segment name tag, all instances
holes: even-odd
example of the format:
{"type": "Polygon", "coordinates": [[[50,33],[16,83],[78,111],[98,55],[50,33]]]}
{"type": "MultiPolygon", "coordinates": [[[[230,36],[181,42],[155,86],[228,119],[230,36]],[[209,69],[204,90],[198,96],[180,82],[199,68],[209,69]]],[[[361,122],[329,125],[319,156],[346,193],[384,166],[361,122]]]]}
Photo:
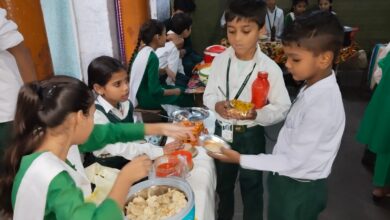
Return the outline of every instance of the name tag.
{"type": "Polygon", "coordinates": [[[232,143],[233,141],[233,123],[229,122],[221,122],[222,132],[222,138],[226,141],[232,143]]]}

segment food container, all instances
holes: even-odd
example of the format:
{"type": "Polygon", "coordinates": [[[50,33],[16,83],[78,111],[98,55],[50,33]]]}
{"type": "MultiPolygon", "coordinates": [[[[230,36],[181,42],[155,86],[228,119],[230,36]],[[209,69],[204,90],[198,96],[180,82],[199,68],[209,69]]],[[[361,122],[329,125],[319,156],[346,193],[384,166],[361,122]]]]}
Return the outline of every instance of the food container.
{"type": "Polygon", "coordinates": [[[179,178],[171,177],[167,178],[160,178],[150,179],[137,184],[131,187],[131,189],[127,197],[128,198],[126,204],[125,212],[127,215],[127,207],[129,202],[133,201],[134,198],[140,196],[146,199],[150,196],[158,196],[163,194],[167,192],[169,188],[177,190],[184,193],[187,203],[183,209],[173,216],[163,219],[166,220],[195,220],[195,207],[194,194],[189,184],[184,180],[179,178]]]}
{"type": "Polygon", "coordinates": [[[219,136],[207,134],[208,135],[204,135],[200,136],[199,140],[200,145],[204,148],[209,152],[216,154],[221,154],[221,148],[226,148],[230,149],[231,148],[229,144],[219,136]]]}
{"type": "Polygon", "coordinates": [[[211,63],[216,56],[221,53],[225,51],[226,49],[227,48],[221,45],[213,45],[208,47],[207,47],[204,52],[204,62],[207,63],[211,63]]]}
{"type": "Polygon", "coordinates": [[[192,157],[192,152],[185,150],[178,150],[174,152],[170,155],[177,156],[181,156],[185,158],[186,158],[187,163],[189,170],[192,170],[193,166],[193,160],[192,162],[193,155],[192,157]]]}
{"type": "Polygon", "coordinates": [[[248,115],[254,107],[254,104],[250,102],[246,102],[239,100],[238,100],[235,99],[230,101],[230,104],[232,108],[228,109],[228,113],[234,115],[239,115],[244,117],[248,116],[248,115]]]}
{"type": "Polygon", "coordinates": [[[186,158],[181,159],[176,155],[165,155],[155,159],[153,165],[153,171],[155,172],[155,176],[158,177],[168,177],[172,176],[181,177],[186,177],[187,174],[189,170],[189,166],[187,163],[186,158]]]}

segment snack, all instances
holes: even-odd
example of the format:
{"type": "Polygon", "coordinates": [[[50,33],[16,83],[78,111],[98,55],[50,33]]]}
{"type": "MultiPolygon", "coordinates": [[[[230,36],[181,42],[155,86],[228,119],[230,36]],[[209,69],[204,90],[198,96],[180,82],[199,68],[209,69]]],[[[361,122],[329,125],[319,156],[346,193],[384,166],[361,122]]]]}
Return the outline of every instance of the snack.
{"type": "Polygon", "coordinates": [[[228,109],[229,114],[234,115],[239,115],[244,117],[247,116],[254,107],[253,103],[249,102],[245,102],[240,100],[235,100],[237,99],[229,101],[232,108],[228,109]]]}
{"type": "Polygon", "coordinates": [[[148,191],[147,198],[140,196],[135,197],[132,201],[129,202],[126,208],[126,217],[131,220],[158,220],[167,218],[176,214],[180,212],[187,204],[187,200],[184,193],[176,189],[168,188],[168,191],[166,193],[159,195],[152,195],[148,191]]]}
{"type": "Polygon", "coordinates": [[[206,140],[204,143],[204,147],[209,151],[215,153],[221,153],[221,148],[225,146],[223,143],[216,142],[212,140],[206,140]]]}

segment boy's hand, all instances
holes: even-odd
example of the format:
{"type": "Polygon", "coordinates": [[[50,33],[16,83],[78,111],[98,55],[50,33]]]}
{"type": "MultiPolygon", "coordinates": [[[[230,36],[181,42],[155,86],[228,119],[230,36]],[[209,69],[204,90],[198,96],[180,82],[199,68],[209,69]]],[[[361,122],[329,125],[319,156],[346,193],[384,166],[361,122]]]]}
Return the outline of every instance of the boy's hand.
{"type": "Polygon", "coordinates": [[[228,117],[232,119],[243,120],[255,120],[257,116],[257,113],[255,109],[253,109],[247,114],[245,115],[247,116],[241,116],[243,115],[239,112],[235,111],[228,111],[228,117]]]}
{"type": "Polygon", "coordinates": [[[179,150],[183,148],[183,142],[181,141],[176,140],[174,141],[169,143],[165,145],[163,149],[164,153],[164,155],[170,154],[177,150],[179,150]]]}
{"type": "Polygon", "coordinates": [[[230,104],[226,101],[220,101],[215,104],[215,111],[222,117],[226,119],[229,119],[229,115],[227,110],[229,105],[230,104]]]}
{"type": "Polygon", "coordinates": [[[208,152],[208,154],[209,156],[226,163],[232,163],[239,164],[240,162],[240,153],[239,153],[236,151],[229,149],[225,148],[221,148],[221,150],[222,156],[221,154],[217,154],[210,152],[208,152]]]}
{"type": "Polygon", "coordinates": [[[186,50],[184,49],[180,49],[180,58],[183,58],[185,56],[186,52],[186,50]]]}

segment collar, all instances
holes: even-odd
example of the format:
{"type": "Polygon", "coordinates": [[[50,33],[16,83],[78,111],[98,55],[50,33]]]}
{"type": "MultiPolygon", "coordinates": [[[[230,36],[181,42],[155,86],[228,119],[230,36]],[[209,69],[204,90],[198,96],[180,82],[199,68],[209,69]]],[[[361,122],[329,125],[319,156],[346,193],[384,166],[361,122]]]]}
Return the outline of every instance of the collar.
{"type": "Polygon", "coordinates": [[[333,70],[332,69],[332,74],[327,77],[315,83],[309,87],[304,86],[302,89],[303,93],[305,93],[317,90],[318,89],[325,88],[337,84],[337,82],[335,74],[333,70]]]}
{"type": "MultiPolygon", "coordinates": [[[[108,113],[112,110],[116,108],[113,106],[106,100],[100,95],[99,95],[96,100],[96,103],[102,106],[105,112],[108,113]]],[[[120,103],[119,104],[120,106],[120,103]]]]}

